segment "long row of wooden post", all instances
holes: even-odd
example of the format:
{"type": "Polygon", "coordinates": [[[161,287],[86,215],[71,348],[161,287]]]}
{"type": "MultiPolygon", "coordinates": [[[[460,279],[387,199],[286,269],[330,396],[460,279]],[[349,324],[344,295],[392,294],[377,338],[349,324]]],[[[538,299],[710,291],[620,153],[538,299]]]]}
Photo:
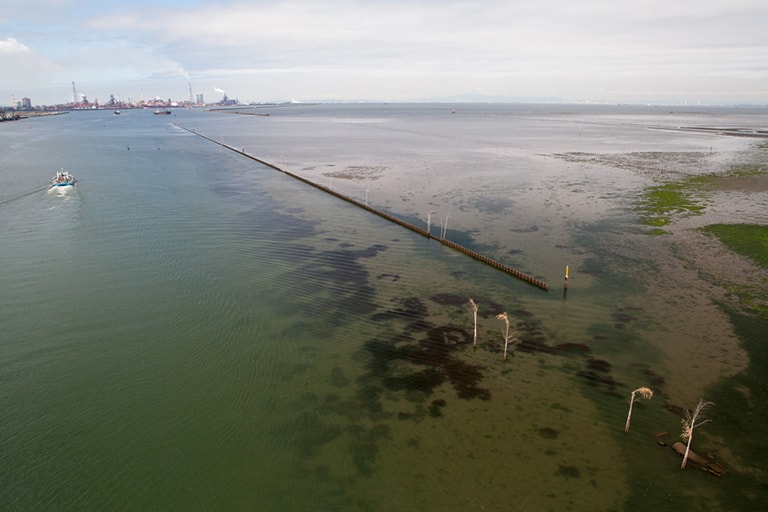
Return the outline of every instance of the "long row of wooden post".
{"type": "Polygon", "coordinates": [[[327,187],[314,182],[247,153],[242,149],[236,148],[206,136],[188,128],[176,124],[179,128],[183,129],[273,169],[352,204],[428,238],[436,240],[443,245],[463,253],[481,262],[493,267],[541,289],[547,291],[550,286],[545,282],[509,266],[492,259],[447,239],[443,236],[435,237],[426,229],[416,226],[404,220],[371,206],[364,202],[358,200],[340,193],[327,187]]]}

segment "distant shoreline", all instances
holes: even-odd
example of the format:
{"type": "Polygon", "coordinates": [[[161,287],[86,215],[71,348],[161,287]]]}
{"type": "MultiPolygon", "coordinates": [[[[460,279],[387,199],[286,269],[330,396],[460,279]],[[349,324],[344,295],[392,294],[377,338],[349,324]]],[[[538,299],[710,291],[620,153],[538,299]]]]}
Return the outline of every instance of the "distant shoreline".
{"type": "Polygon", "coordinates": [[[649,129],[655,130],[670,131],[697,132],[707,133],[719,135],[745,137],[762,138],[768,138],[768,130],[762,129],[736,128],[722,128],[716,127],[694,126],[667,127],[657,126],[649,126],[649,129]]]}
{"type": "Polygon", "coordinates": [[[16,112],[5,112],[0,118],[0,122],[10,121],[14,121],[34,117],[41,117],[57,115],[64,114],[68,114],[68,111],[56,111],[54,112],[22,112],[24,113],[16,112]]]}

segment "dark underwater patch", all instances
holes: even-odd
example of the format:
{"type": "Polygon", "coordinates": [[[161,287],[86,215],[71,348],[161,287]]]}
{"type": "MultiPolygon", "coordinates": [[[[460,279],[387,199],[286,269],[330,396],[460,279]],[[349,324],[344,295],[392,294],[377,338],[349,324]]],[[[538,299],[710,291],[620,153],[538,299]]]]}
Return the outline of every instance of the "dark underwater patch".
{"type": "Polygon", "coordinates": [[[373,472],[372,464],[374,463],[379,450],[378,446],[381,441],[391,439],[390,427],[386,425],[380,424],[368,429],[355,425],[350,427],[346,430],[352,435],[352,441],[349,447],[353,462],[361,476],[372,476],[373,472]]]}
{"type": "Polygon", "coordinates": [[[568,478],[580,478],[580,471],[577,467],[573,466],[568,466],[560,464],[555,474],[556,476],[560,476],[568,478]]]}
{"type": "Polygon", "coordinates": [[[516,346],[516,349],[525,352],[556,353],[556,348],[546,343],[546,338],[539,328],[528,324],[524,322],[519,322],[516,327],[518,331],[518,337],[519,341],[516,346]]]}
{"type": "MultiPolygon", "coordinates": [[[[377,321],[395,321],[402,324],[402,333],[388,340],[378,339],[368,340],[364,346],[369,355],[367,380],[379,382],[390,391],[416,391],[431,395],[436,388],[447,381],[452,385],[461,399],[490,399],[490,392],[477,386],[482,379],[482,368],[465,363],[456,357],[458,350],[472,342],[471,335],[461,327],[450,325],[434,325],[427,320],[428,309],[424,301],[416,297],[409,297],[397,300],[396,306],[385,312],[375,314],[372,318],[377,321]],[[407,374],[402,374],[402,366],[395,375],[392,363],[396,361],[406,362],[418,368],[407,374]]],[[[458,304],[458,296],[442,295],[438,299],[458,304]]],[[[468,300],[462,297],[461,302],[468,300]]]]}
{"type": "Polygon", "coordinates": [[[615,327],[619,329],[624,329],[626,325],[638,319],[637,317],[629,311],[631,311],[639,308],[619,308],[611,314],[615,321],[615,327]]]}
{"type": "Polygon", "coordinates": [[[302,219],[295,217],[286,217],[287,221],[282,223],[272,224],[273,221],[270,221],[270,225],[276,225],[282,227],[274,232],[274,239],[281,241],[293,241],[303,239],[315,235],[316,231],[316,226],[321,223],[318,221],[313,221],[302,219]]]}
{"type": "Polygon", "coordinates": [[[323,283],[331,281],[340,286],[334,287],[340,292],[333,295],[330,299],[324,298],[325,308],[334,309],[338,313],[327,315],[328,320],[337,325],[343,324],[349,315],[367,315],[376,310],[374,301],[375,293],[374,287],[369,284],[369,272],[357,261],[361,258],[375,257],[378,253],[386,249],[385,245],[376,244],[362,250],[350,250],[344,249],[319,252],[309,249],[300,254],[299,260],[304,264],[303,274],[314,275],[319,279],[305,281],[302,285],[305,289],[314,285],[317,292],[324,290],[323,283]]]}
{"type": "Polygon", "coordinates": [[[399,320],[414,322],[419,321],[425,321],[428,311],[426,304],[420,298],[411,298],[403,299],[400,306],[371,316],[374,321],[399,320]]]}
{"type": "Polygon", "coordinates": [[[295,421],[284,425],[273,434],[283,440],[281,444],[295,447],[303,456],[308,458],[316,455],[320,447],[336,438],[344,432],[338,425],[324,425],[320,417],[316,412],[304,411],[299,413],[295,421]]]}
{"type": "Polygon", "coordinates": [[[543,427],[538,429],[539,436],[545,439],[557,439],[559,436],[559,430],[549,427],[543,427]]]}
{"type": "Polygon", "coordinates": [[[591,352],[591,348],[587,345],[582,343],[568,342],[559,344],[554,347],[558,352],[565,353],[578,353],[587,354],[591,352]]]}
{"type": "Polygon", "coordinates": [[[385,387],[390,390],[414,390],[426,393],[431,393],[433,389],[437,387],[445,381],[445,375],[436,368],[425,368],[425,369],[400,376],[384,376],[382,380],[385,387]]]}
{"type": "Polygon", "coordinates": [[[441,417],[443,414],[442,410],[446,405],[446,401],[442,399],[434,399],[430,405],[429,409],[429,413],[431,417],[441,417]]]}
{"type": "Polygon", "coordinates": [[[348,379],[342,370],[338,367],[334,367],[331,372],[331,380],[332,384],[336,387],[347,387],[350,383],[350,379],[348,379]]]}
{"type": "Polygon", "coordinates": [[[576,375],[591,385],[597,387],[604,387],[611,393],[615,392],[617,387],[619,384],[612,376],[601,374],[591,370],[581,370],[576,373],[576,375]]]}
{"type": "Polygon", "coordinates": [[[601,359],[592,358],[588,358],[586,362],[586,367],[590,370],[598,372],[605,372],[605,373],[609,372],[612,366],[609,362],[601,359]]]}
{"type": "Polygon", "coordinates": [[[466,296],[448,293],[438,293],[440,294],[433,295],[430,299],[440,305],[447,306],[460,306],[467,305],[469,300],[466,296]]]}
{"type": "Polygon", "coordinates": [[[490,400],[491,396],[490,391],[477,385],[483,380],[482,367],[467,364],[454,360],[445,365],[444,369],[447,371],[449,380],[451,384],[456,391],[459,398],[466,400],[476,399],[485,400],[490,400]]]}

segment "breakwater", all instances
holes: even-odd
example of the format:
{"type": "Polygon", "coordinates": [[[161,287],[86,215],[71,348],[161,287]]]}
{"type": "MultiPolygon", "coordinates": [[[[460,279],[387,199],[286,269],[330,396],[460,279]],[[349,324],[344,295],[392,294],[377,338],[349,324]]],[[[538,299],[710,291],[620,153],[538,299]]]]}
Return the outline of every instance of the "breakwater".
{"type": "Polygon", "coordinates": [[[234,147],[209,137],[196,131],[174,123],[175,126],[241,155],[302,182],[310,186],[325,192],[423,236],[429,239],[433,239],[445,246],[453,249],[501,271],[539,288],[545,291],[549,290],[549,285],[545,282],[502,263],[485,256],[443,237],[434,237],[429,231],[367,204],[367,202],[363,202],[335,191],[330,188],[317,183],[247,153],[243,149],[234,147]]]}

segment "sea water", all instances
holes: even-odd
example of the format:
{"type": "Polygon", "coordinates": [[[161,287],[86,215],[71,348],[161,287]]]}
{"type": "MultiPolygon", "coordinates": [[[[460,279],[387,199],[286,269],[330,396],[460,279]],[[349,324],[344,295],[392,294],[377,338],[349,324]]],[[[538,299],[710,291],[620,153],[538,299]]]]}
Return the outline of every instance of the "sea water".
{"type": "MultiPolygon", "coordinates": [[[[172,116],[154,116],[151,110],[85,111],[0,124],[0,326],[0,502],[3,510],[647,510],[675,510],[692,502],[703,509],[727,505],[733,496],[760,492],[754,480],[733,484],[694,472],[679,473],[680,458],[656,440],[675,441],[680,420],[676,407],[689,407],[713,385],[744,370],[748,362],[730,323],[701,285],[691,284],[696,300],[686,301],[655,285],[671,255],[663,240],[642,234],[635,208],[642,189],[665,177],[721,171],[749,151],[755,140],[648,128],[652,127],[765,125],[768,114],[758,109],[677,108],[546,105],[359,105],[262,106],[231,111],[175,109],[172,116]],[[547,293],[247,158],[247,154],[381,209],[550,283],[547,293]],[[631,390],[653,386],[658,396],[635,405],[631,434],[622,433],[631,390]],[[60,167],[75,175],[79,184],[64,195],[44,187],[60,167]],[[710,345],[692,365],[682,364],[703,334],[710,345]],[[503,312],[508,313],[514,343],[505,361],[503,312]],[[478,302],[476,347],[473,314],[467,299],[478,302]],[[636,164],[623,169],[617,162],[626,156],[636,164]],[[567,289],[562,285],[566,265],[571,273],[567,289]],[[227,144],[234,152],[197,135],[227,144]]],[[[728,462],[748,468],[752,465],[734,456],[728,462]]],[[[723,448],[714,432],[710,444],[723,448]]]]}

